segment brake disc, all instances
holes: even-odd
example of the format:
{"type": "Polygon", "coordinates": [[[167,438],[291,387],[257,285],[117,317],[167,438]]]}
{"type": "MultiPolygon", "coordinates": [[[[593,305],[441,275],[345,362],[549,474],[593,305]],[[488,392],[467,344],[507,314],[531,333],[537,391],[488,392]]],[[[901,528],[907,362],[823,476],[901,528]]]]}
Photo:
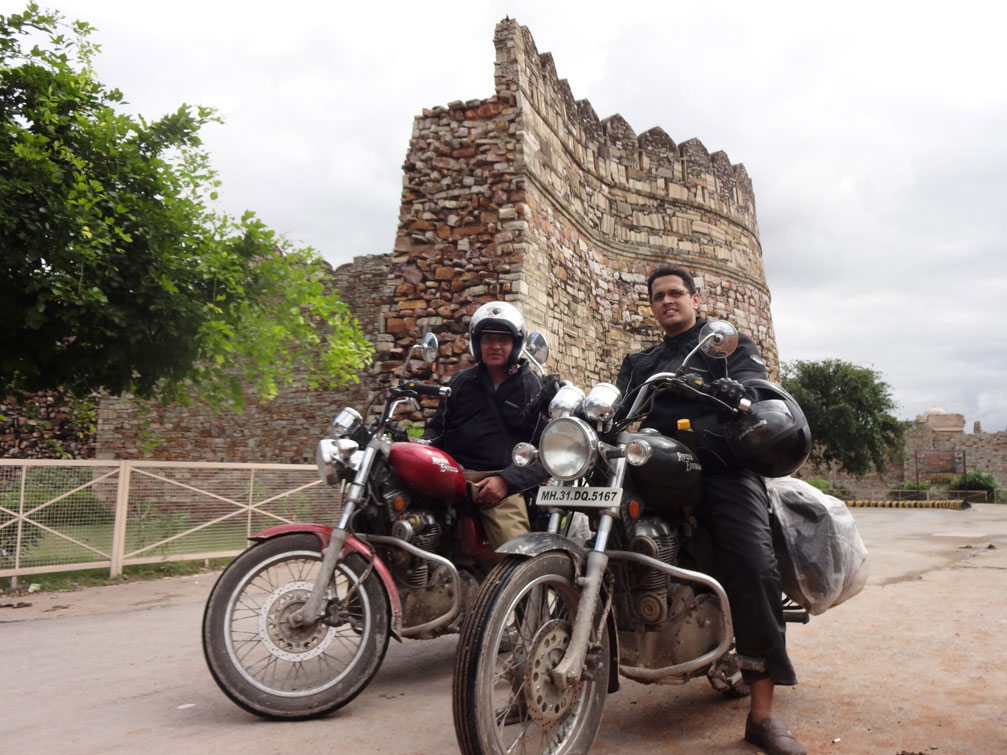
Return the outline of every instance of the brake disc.
{"type": "Polygon", "coordinates": [[[525,672],[525,696],[529,715],[542,729],[555,729],[563,723],[574,709],[580,697],[582,684],[579,679],[562,689],[553,682],[551,672],[561,661],[571,640],[573,627],[563,619],[554,619],[543,625],[532,640],[525,672]]]}

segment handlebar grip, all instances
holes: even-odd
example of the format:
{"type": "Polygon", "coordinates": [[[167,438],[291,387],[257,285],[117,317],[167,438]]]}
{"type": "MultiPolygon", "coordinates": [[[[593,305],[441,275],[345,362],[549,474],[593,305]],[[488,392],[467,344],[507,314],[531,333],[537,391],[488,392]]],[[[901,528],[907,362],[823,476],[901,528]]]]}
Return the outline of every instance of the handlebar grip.
{"type": "Polygon", "coordinates": [[[420,395],[446,397],[450,395],[451,391],[450,387],[423,383],[414,381],[405,381],[399,384],[398,389],[403,392],[414,393],[420,395]]]}

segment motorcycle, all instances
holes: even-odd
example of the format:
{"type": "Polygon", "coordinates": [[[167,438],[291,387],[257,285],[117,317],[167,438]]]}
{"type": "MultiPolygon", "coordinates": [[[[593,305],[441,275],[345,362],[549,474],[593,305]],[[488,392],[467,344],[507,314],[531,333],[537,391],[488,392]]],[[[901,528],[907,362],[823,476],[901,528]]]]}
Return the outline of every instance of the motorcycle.
{"type": "MultiPolygon", "coordinates": [[[[674,438],[646,428],[632,433],[626,428],[646,416],[649,403],[659,391],[671,390],[716,403],[723,413],[742,416],[752,403],[745,398],[732,407],[710,395],[703,380],[688,371],[688,361],[701,351],[714,359],[725,359],[737,348],[738,331],[726,321],[705,324],[698,344],[676,372],[654,374],[641,386],[627,415],[616,415],[623,399],[614,384],[597,383],[587,395],[569,383],[558,391],[549,408],[550,418],[537,447],[518,443],[513,452],[518,464],[541,460],[552,479],[538,489],[537,504],[551,510],[548,530],[520,536],[498,549],[508,554],[486,578],[462,629],[452,689],[455,729],[462,753],[583,753],[589,750],[599,731],[606,695],[619,689],[619,675],[644,683],[682,683],[704,674],[724,696],[739,697],[749,694],[741,675],[742,666],[757,668],[758,661],[735,654],[731,613],[725,589],[712,576],[712,552],[693,513],[700,500],[701,467],[689,420],[681,420],[674,438]],[[564,525],[572,511],[588,514],[595,536],[583,546],[566,536],[564,525]]],[[[785,620],[807,622],[808,613],[783,597],[785,620]]]]}
{"type": "MultiPolygon", "coordinates": [[[[315,458],[324,483],[343,486],[343,507],[336,527],[305,523],[284,524],[253,534],[252,545],[223,571],[207,600],[202,626],[204,656],[214,681],[231,700],[249,712],[268,718],[300,719],[325,715],[348,703],[367,686],[381,665],[390,637],[428,639],[457,631],[481,581],[498,559],[488,545],[479,515],[468,497],[463,469],[453,458],[422,440],[410,438],[393,418],[403,401],[418,404],[419,397],[448,397],[450,388],[406,378],[416,348],[427,365],[435,360],[439,343],[432,333],[406,355],[402,377],[388,389],[382,411],[370,424],[353,408],[344,408],[331,423],[331,436],[320,441],[315,458]]],[[[548,354],[548,343],[540,333],[531,333],[522,353],[541,371],[548,354]]]]}

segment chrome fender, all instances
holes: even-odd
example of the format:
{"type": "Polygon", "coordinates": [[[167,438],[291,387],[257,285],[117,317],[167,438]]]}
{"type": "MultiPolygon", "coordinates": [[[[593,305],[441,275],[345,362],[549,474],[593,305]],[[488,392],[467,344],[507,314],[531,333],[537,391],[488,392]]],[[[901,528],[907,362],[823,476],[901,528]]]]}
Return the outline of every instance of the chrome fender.
{"type": "MultiPolygon", "coordinates": [[[[373,558],[374,570],[378,575],[384,588],[391,612],[391,630],[394,637],[401,642],[402,615],[401,601],[393,578],[388,568],[369,546],[352,534],[347,534],[343,550],[344,556],[354,553],[359,553],[369,560],[373,558]]],[[[285,534],[302,533],[314,534],[319,538],[322,551],[328,546],[333,528],[329,526],[307,523],[293,523],[271,527],[251,535],[249,539],[259,543],[285,534]]]]}
{"type": "Polygon", "coordinates": [[[502,555],[512,555],[530,558],[551,551],[562,551],[567,553],[574,562],[578,571],[582,570],[587,557],[587,551],[570,539],[557,534],[545,532],[531,532],[514,538],[497,548],[495,552],[502,555]]]}

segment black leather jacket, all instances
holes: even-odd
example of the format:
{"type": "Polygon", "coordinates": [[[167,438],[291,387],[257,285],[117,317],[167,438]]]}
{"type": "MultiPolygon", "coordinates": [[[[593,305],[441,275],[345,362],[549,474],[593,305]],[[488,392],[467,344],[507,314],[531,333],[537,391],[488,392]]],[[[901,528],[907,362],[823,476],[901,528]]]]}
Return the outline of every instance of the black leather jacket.
{"type": "MultiPolygon", "coordinates": [[[[666,391],[656,397],[653,407],[641,426],[655,428],[664,435],[675,436],[678,419],[690,419],[705,472],[714,472],[737,467],[729,456],[715,404],[666,391]]],[[[622,364],[616,384],[624,396],[623,412],[627,411],[633,400],[628,394],[655,373],[676,371],[698,342],[700,330],[706,321],[698,318],[696,325],[681,334],[665,338],[661,343],[640,352],[627,355],[622,364]]],[[[753,341],[745,335],[740,335],[737,349],[726,360],[710,358],[700,352],[689,363],[687,371],[699,375],[707,384],[725,376],[740,381],[752,378],[767,379],[764,363],[753,341]]]]}
{"type": "Polygon", "coordinates": [[[451,395],[440,403],[434,416],[427,424],[422,437],[450,455],[466,469],[477,471],[499,470],[511,493],[521,492],[541,483],[548,477],[540,463],[524,468],[512,464],[511,451],[518,442],[534,442],[540,432],[538,411],[534,408],[542,388],[540,380],[522,359],[514,370],[495,390],[488,374],[481,363],[455,374],[450,381],[451,395]]]}

